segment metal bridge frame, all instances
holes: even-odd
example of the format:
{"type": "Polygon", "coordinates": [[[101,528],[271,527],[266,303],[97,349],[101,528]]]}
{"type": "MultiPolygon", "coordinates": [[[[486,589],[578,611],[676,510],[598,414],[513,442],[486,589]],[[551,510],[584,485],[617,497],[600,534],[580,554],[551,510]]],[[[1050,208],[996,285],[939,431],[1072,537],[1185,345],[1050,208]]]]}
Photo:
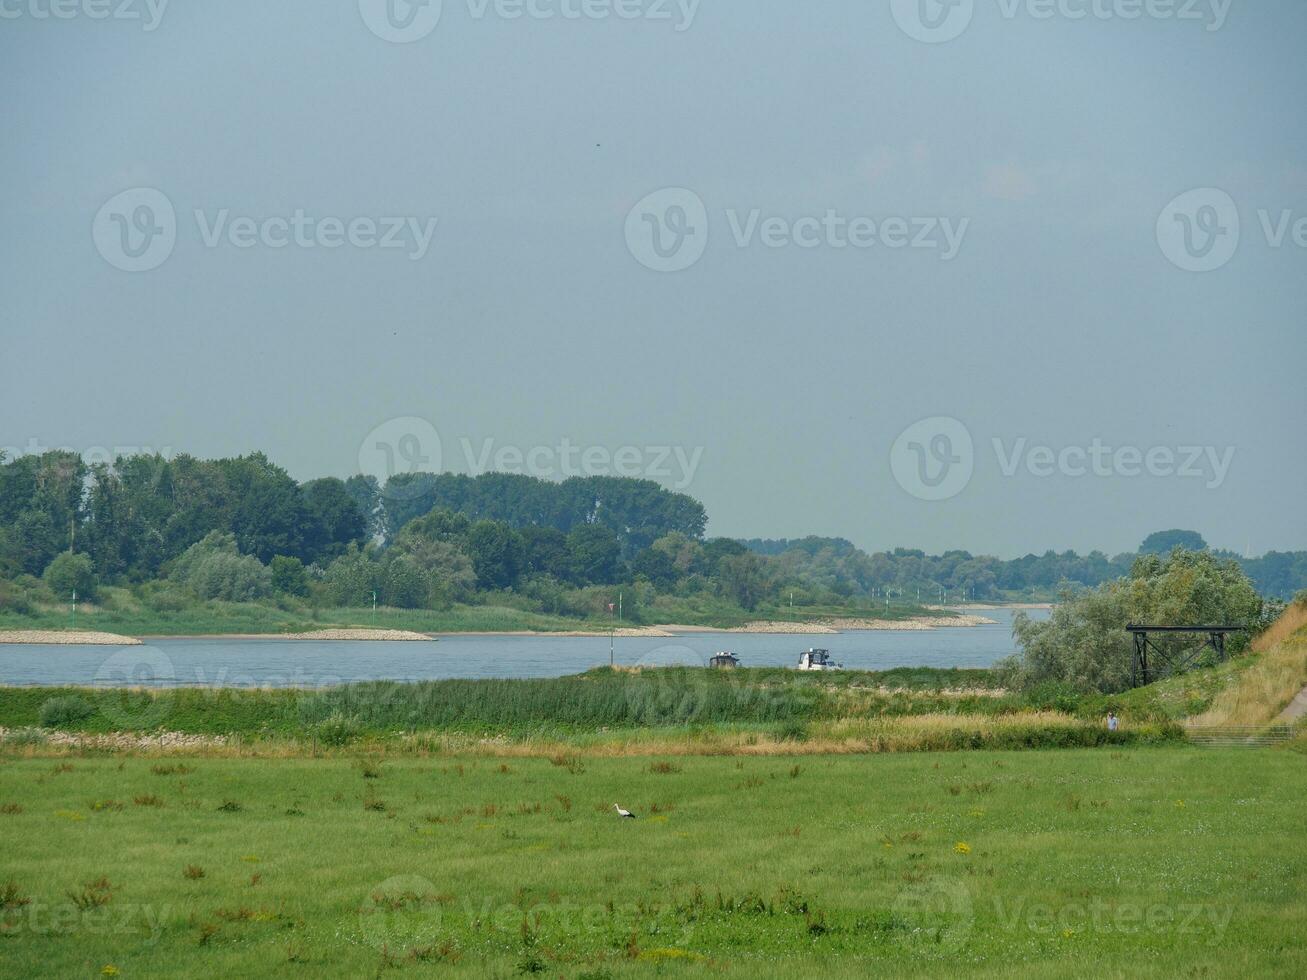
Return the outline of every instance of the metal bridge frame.
{"type": "Polygon", "coordinates": [[[1134,637],[1134,653],[1131,683],[1132,687],[1147,685],[1150,681],[1184,669],[1194,662],[1201,653],[1209,647],[1215,651],[1222,662],[1226,661],[1225,640],[1228,633],[1243,631],[1247,627],[1230,625],[1218,626],[1155,626],[1130,624],[1126,628],[1134,637]],[[1168,652],[1152,643],[1150,636],[1157,633],[1207,634],[1205,642],[1186,654],[1177,655],[1174,659],[1168,652]],[[1154,654],[1155,664],[1150,664],[1149,655],[1150,651],[1154,654]]]}

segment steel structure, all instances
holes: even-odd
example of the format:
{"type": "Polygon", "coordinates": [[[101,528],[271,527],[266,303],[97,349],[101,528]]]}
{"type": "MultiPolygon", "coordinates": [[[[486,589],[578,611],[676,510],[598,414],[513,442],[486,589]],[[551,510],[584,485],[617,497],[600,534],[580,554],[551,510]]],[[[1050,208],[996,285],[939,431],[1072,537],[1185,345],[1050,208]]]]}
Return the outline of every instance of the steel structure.
{"type": "Polygon", "coordinates": [[[1180,671],[1192,664],[1203,651],[1210,648],[1215,651],[1222,662],[1226,660],[1225,639],[1229,633],[1242,631],[1247,627],[1234,625],[1208,626],[1163,626],[1130,624],[1126,628],[1134,637],[1134,657],[1132,663],[1132,687],[1146,685],[1152,680],[1180,671]],[[1178,634],[1206,635],[1205,641],[1197,647],[1185,653],[1174,654],[1152,642],[1150,638],[1153,634],[1178,634]]]}

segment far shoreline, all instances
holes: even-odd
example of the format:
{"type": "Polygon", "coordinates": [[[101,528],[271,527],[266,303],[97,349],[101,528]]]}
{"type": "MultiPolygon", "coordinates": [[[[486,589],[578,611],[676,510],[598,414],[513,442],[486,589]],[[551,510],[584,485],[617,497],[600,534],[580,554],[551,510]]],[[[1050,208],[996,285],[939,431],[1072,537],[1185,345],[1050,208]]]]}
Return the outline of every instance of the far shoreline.
{"type": "MultiPolygon", "coordinates": [[[[565,630],[416,631],[371,627],[338,627],[298,633],[176,633],[127,635],[85,630],[29,629],[0,630],[0,645],[126,646],[157,641],[193,640],[202,641],[364,642],[435,642],[442,638],[493,637],[617,638],[622,639],[671,639],[687,634],[820,636],[863,631],[914,632],[996,625],[996,621],[975,613],[982,611],[1005,609],[1052,609],[1052,604],[1026,603],[1022,604],[969,604],[965,612],[959,607],[946,607],[954,616],[914,616],[901,619],[827,618],[810,622],[775,620],[760,620],[733,627],[680,624],[659,624],[650,626],[565,630]]],[[[945,607],[932,607],[943,612],[945,607]]]]}

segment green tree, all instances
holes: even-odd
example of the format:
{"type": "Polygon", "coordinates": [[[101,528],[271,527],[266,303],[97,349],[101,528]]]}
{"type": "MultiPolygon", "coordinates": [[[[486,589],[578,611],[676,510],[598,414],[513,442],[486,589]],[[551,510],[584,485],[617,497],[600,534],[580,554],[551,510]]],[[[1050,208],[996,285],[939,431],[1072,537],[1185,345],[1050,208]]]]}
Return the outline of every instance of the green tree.
{"type": "MultiPolygon", "coordinates": [[[[1146,555],[1136,559],[1129,576],[1080,593],[1066,592],[1048,620],[1039,623],[1019,613],[1013,631],[1021,650],[1020,657],[1006,665],[1017,683],[1028,686],[1052,681],[1069,685],[1083,691],[1114,692],[1129,686],[1134,641],[1124,629],[1128,623],[1179,626],[1230,625],[1256,624],[1263,603],[1237,562],[1203,553],[1176,549],[1167,556],[1146,555]]],[[[1156,644],[1175,655],[1202,639],[1187,635],[1155,637],[1156,644]]],[[[1236,654],[1248,643],[1246,635],[1231,636],[1227,651],[1236,654]]]]}
{"type": "Polygon", "coordinates": [[[521,537],[507,524],[494,521],[478,521],[468,532],[465,546],[470,557],[480,586],[489,589],[499,589],[513,587],[522,571],[525,551],[521,537]]]}
{"type": "Polygon", "coordinates": [[[343,481],[335,478],[323,478],[305,483],[301,490],[307,518],[303,544],[306,561],[328,561],[342,554],[349,544],[363,542],[368,536],[367,520],[356,499],[343,481]]]}
{"type": "Polygon", "coordinates": [[[746,610],[753,611],[768,592],[768,580],[763,560],[753,553],[745,552],[739,554],[727,555],[718,560],[718,573],[724,593],[746,610]]]}
{"type": "Polygon", "coordinates": [[[273,557],[270,566],[272,590],[277,593],[301,597],[308,596],[309,590],[307,573],[302,560],[292,556],[277,555],[273,557]]]}
{"type": "Polygon", "coordinates": [[[1166,555],[1176,548],[1181,548],[1192,551],[1203,551],[1208,549],[1207,543],[1199,532],[1189,530],[1175,529],[1155,532],[1147,536],[1138,549],[1140,554],[1149,554],[1166,555]]]}
{"type": "Polygon", "coordinates": [[[617,581],[621,548],[617,534],[609,528],[602,525],[588,524],[574,528],[567,536],[569,579],[581,586],[609,584],[617,581]]]}
{"type": "Polygon", "coordinates": [[[343,555],[333,561],[324,574],[323,585],[326,594],[333,603],[340,606],[367,606],[372,604],[374,590],[379,591],[381,586],[381,567],[373,558],[370,549],[361,549],[356,545],[349,545],[343,555]]]}
{"type": "Polygon", "coordinates": [[[272,589],[271,571],[255,557],[240,553],[234,535],[226,532],[214,531],[188,549],[174,561],[169,578],[190,588],[202,599],[216,599],[235,602],[249,601],[269,595],[272,589]]]}
{"type": "Polygon", "coordinates": [[[54,558],[45,570],[43,578],[61,602],[71,596],[75,591],[78,599],[94,600],[96,592],[96,578],[91,560],[86,554],[63,552],[54,558]]]}

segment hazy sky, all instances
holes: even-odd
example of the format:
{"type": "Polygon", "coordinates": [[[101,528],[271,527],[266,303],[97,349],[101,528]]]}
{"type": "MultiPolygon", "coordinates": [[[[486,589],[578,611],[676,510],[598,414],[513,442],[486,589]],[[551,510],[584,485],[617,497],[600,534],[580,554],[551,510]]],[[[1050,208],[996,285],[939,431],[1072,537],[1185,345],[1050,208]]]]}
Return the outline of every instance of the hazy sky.
{"type": "Polygon", "coordinates": [[[50,18],[50,0],[0,0],[0,79],[5,95],[0,161],[0,446],[144,447],[209,456],[264,450],[299,478],[356,472],[391,449],[397,467],[436,453],[446,470],[500,464],[556,477],[578,468],[646,473],[705,502],[714,535],[845,535],[864,547],[960,548],[1006,556],[1052,548],[1129,550],[1149,531],[1180,525],[1236,550],[1307,548],[1306,358],[1307,156],[1307,5],[1298,0],[963,0],[955,8],[917,1],[533,0],[532,6],[464,0],[411,8],[401,0],[223,0],[70,0],[50,18]]]}

